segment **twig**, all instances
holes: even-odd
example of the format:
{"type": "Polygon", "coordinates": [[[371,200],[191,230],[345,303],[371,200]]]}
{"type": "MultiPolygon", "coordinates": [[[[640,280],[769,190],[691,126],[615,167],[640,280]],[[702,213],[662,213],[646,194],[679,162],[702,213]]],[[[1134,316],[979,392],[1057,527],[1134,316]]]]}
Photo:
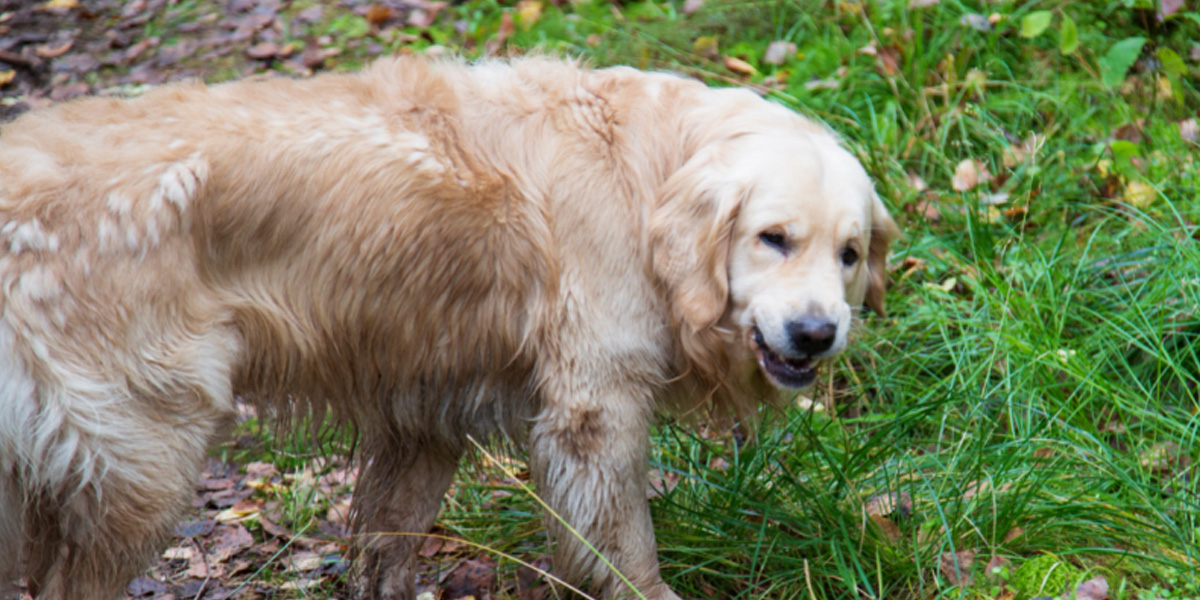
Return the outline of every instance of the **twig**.
{"type": "Polygon", "coordinates": [[[202,583],[193,599],[194,600],[200,600],[212,576],[211,571],[211,567],[208,561],[207,556],[199,542],[194,536],[190,538],[198,553],[199,551],[205,566],[205,578],[202,583]]]}
{"type": "Polygon", "coordinates": [[[19,54],[4,50],[0,50],[0,62],[4,62],[29,69],[33,69],[37,65],[36,61],[19,54]]]}

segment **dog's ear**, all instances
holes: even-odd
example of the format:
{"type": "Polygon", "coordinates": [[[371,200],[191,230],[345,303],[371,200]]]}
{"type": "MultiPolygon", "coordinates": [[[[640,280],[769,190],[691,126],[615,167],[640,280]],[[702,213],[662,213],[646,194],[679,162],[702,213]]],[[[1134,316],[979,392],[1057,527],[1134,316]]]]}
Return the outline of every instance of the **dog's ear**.
{"type": "Polygon", "coordinates": [[[725,312],[729,294],[727,264],[734,224],[744,193],[715,178],[710,159],[711,152],[703,152],[690,160],[668,179],[658,199],[658,204],[651,217],[649,228],[655,275],[665,284],[676,315],[694,331],[702,330],[715,324],[725,312]]]}
{"type": "Polygon", "coordinates": [[[867,259],[868,274],[868,284],[865,301],[868,308],[881,316],[886,316],[884,300],[888,278],[887,265],[887,256],[890,245],[899,235],[898,228],[880,199],[873,195],[872,200],[872,226],[867,259]]]}

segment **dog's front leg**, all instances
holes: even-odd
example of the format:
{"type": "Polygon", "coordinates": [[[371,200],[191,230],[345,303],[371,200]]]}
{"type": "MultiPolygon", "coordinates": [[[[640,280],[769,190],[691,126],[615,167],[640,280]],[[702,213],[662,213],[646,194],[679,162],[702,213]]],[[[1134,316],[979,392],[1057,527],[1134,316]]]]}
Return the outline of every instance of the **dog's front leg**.
{"type": "Polygon", "coordinates": [[[530,440],[531,466],[540,493],[556,515],[547,515],[547,526],[556,545],[554,570],[575,584],[590,579],[592,587],[601,590],[606,597],[636,597],[616,571],[651,600],[679,600],[660,578],[654,534],[646,497],[649,423],[652,416],[650,392],[635,385],[619,386],[607,393],[582,389],[575,385],[559,386],[549,385],[547,401],[533,428],[530,440]],[[611,563],[609,567],[597,552],[611,563]]]}

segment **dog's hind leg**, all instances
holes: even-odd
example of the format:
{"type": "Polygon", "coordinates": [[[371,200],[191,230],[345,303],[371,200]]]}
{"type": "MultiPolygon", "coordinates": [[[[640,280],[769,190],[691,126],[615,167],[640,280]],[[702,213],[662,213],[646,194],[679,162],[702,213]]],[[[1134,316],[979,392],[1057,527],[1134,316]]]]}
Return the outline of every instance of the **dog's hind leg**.
{"type": "Polygon", "coordinates": [[[353,500],[355,539],[354,573],[351,579],[357,597],[372,600],[414,600],[415,594],[416,561],[418,552],[437,515],[442,498],[451,484],[462,454],[461,450],[430,443],[401,444],[393,440],[381,441],[384,435],[365,436],[361,457],[363,468],[353,500]]]}
{"type": "MultiPolygon", "coordinates": [[[[64,435],[56,447],[64,454],[70,452],[71,470],[61,479],[46,478],[33,485],[26,484],[27,494],[23,510],[27,549],[26,579],[34,597],[43,600],[107,600],[123,598],[125,586],[144,569],[170,535],[195,487],[207,448],[227,416],[219,411],[169,412],[161,407],[174,401],[153,401],[160,410],[147,410],[141,400],[110,401],[102,415],[104,426],[66,419],[60,431],[64,435]]],[[[199,403],[188,398],[174,405],[194,408],[199,403]]]]}

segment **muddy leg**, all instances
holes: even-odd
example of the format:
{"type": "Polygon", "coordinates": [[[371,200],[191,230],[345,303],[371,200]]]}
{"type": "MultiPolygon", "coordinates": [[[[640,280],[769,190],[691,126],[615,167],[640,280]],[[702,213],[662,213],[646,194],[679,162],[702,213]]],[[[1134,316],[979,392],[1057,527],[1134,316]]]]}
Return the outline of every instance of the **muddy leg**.
{"type": "MultiPolygon", "coordinates": [[[[577,386],[562,386],[572,392],[549,399],[530,436],[531,467],[541,494],[553,509],[649,599],[673,600],[678,597],[661,581],[654,535],[646,497],[649,424],[651,417],[649,392],[630,386],[610,393],[587,391],[577,386]],[[631,390],[642,395],[630,398],[631,390]]],[[[627,585],[605,563],[559,520],[548,514],[546,524],[556,544],[554,569],[572,583],[588,580],[607,597],[633,596],[627,585]]],[[[555,386],[546,386],[552,394],[555,386]]]]}
{"type": "Polygon", "coordinates": [[[413,600],[415,594],[416,561],[417,553],[433,523],[445,493],[451,484],[461,456],[461,451],[436,448],[432,445],[403,449],[393,444],[372,444],[364,448],[365,465],[354,497],[355,563],[352,584],[358,598],[377,600],[413,600]]]}

